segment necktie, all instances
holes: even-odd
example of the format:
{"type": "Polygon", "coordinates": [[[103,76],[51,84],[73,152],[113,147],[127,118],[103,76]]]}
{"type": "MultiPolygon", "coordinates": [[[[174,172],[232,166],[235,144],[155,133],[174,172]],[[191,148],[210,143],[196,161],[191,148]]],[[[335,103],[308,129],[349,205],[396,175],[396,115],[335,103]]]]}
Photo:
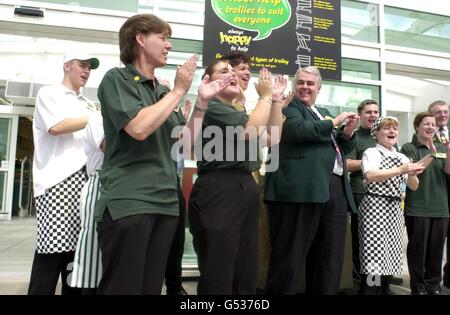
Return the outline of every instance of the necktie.
{"type": "Polygon", "coordinates": [[[341,168],[343,168],[343,161],[341,153],[334,136],[333,133],[331,135],[334,147],[335,147],[336,152],[336,156],[338,163],[341,168]]]}
{"type": "MultiPolygon", "coordinates": [[[[343,162],[342,155],[338,146],[333,132],[335,131],[333,130],[331,134],[332,142],[336,152],[336,159],[340,168],[343,169],[343,162]]],[[[314,116],[320,120],[324,120],[323,116],[318,111],[317,109],[313,110],[315,109],[310,108],[314,116]]]]}
{"type": "Polygon", "coordinates": [[[443,143],[445,146],[448,142],[448,140],[445,133],[444,128],[445,127],[440,127],[439,130],[439,135],[441,143],[443,143]]]}

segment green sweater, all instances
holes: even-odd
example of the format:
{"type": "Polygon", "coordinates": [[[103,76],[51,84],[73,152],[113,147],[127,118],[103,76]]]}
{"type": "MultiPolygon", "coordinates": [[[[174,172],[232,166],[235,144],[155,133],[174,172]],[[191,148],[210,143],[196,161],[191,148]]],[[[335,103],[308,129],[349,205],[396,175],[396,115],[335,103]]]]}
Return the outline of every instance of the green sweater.
{"type": "MultiPolygon", "coordinates": [[[[347,156],[348,159],[357,160],[361,160],[364,152],[366,149],[377,146],[375,142],[370,134],[370,129],[365,128],[361,127],[355,131],[355,146],[353,150],[347,156]]],[[[365,188],[363,184],[363,180],[364,178],[361,170],[357,170],[349,174],[351,187],[354,194],[365,194],[365,188]]]]}
{"type": "Polygon", "coordinates": [[[196,155],[199,160],[197,164],[199,172],[214,169],[240,169],[249,173],[258,170],[261,165],[259,142],[258,138],[254,138],[250,140],[241,140],[240,137],[249,119],[245,111],[238,110],[231,105],[222,102],[216,99],[212,99],[208,104],[202,128],[203,138],[202,136],[201,147],[196,146],[195,151],[196,155]]]}
{"type": "Polygon", "coordinates": [[[172,130],[179,125],[179,113],[174,111],[162,125],[152,134],[143,141],[134,140],[123,128],[137,115],[140,110],[156,103],[166,95],[168,89],[156,81],[155,87],[153,81],[140,74],[132,65],[128,65],[124,68],[113,68],[106,73],[99,87],[98,93],[103,118],[106,144],[103,167],[100,174],[101,186],[100,196],[96,206],[96,220],[101,221],[107,208],[113,220],[137,214],[158,214],[178,216],[179,212],[177,188],[177,175],[174,161],[171,156],[171,149],[177,139],[172,137],[172,130]]]}
{"type": "MultiPolygon", "coordinates": [[[[447,186],[447,181],[444,169],[446,159],[435,157],[422,174],[418,175],[419,181],[419,186],[417,190],[412,192],[408,187],[406,191],[405,210],[405,215],[410,216],[444,218],[449,217],[447,186]]],[[[424,145],[419,143],[415,137],[412,142],[403,145],[401,152],[411,159],[416,162],[432,152],[424,145]]],[[[438,152],[446,152],[445,147],[439,143],[434,143],[438,152]]]]}

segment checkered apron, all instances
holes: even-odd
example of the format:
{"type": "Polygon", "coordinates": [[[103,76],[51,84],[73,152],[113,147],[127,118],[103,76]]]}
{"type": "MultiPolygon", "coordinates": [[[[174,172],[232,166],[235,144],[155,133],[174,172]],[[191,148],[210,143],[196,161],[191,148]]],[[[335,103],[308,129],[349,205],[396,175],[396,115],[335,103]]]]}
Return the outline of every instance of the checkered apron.
{"type": "Polygon", "coordinates": [[[71,251],[75,251],[80,229],[80,199],[81,191],[88,178],[84,167],[56,185],[48,189],[45,194],[36,197],[37,231],[37,251],[42,254],[57,253],[71,251]]]}
{"type": "MultiPolygon", "coordinates": [[[[402,255],[403,233],[404,220],[401,205],[402,187],[405,182],[404,176],[400,175],[381,182],[372,182],[367,185],[366,193],[358,210],[359,226],[360,252],[361,270],[361,274],[382,275],[402,274],[402,265],[403,259],[402,255]]],[[[389,169],[402,165],[402,160],[397,157],[386,156],[380,151],[382,158],[380,169],[389,169]]]]}

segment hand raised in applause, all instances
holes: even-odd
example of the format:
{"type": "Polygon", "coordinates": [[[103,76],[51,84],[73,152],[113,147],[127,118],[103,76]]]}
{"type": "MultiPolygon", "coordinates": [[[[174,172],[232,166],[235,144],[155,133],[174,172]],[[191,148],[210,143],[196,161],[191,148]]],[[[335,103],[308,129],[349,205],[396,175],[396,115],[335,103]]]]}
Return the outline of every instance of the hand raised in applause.
{"type": "Polygon", "coordinates": [[[174,91],[179,91],[182,95],[186,94],[189,90],[191,85],[196,68],[196,64],[198,59],[197,55],[193,55],[182,65],[177,67],[177,69],[174,84],[174,91]]]}
{"type": "Polygon", "coordinates": [[[272,87],[272,101],[274,104],[278,104],[282,106],[284,104],[283,100],[283,96],[284,92],[287,87],[288,81],[286,77],[282,75],[279,75],[275,76],[274,81],[272,87]]]}
{"type": "Polygon", "coordinates": [[[342,132],[345,138],[351,138],[353,135],[355,130],[356,130],[359,119],[359,116],[355,114],[354,115],[350,115],[346,118],[345,122],[345,126],[342,132]]]}
{"type": "Polygon", "coordinates": [[[272,92],[273,86],[271,73],[265,68],[262,68],[259,73],[259,78],[257,83],[255,83],[255,88],[260,98],[265,98],[269,99],[272,98],[272,92]]]}
{"type": "Polygon", "coordinates": [[[184,107],[181,108],[182,113],[185,119],[187,120],[189,116],[192,106],[192,101],[190,99],[186,99],[184,107]]]}
{"type": "Polygon", "coordinates": [[[198,97],[203,103],[208,101],[214,97],[221,91],[228,87],[231,83],[231,81],[235,80],[235,76],[230,73],[223,76],[218,79],[213,81],[209,81],[209,75],[205,75],[201,82],[201,83],[198,89],[198,97]]]}
{"type": "Polygon", "coordinates": [[[425,168],[424,164],[419,162],[414,162],[416,163],[410,162],[408,162],[403,164],[399,167],[401,174],[407,174],[411,176],[416,176],[422,173],[425,168]]]}

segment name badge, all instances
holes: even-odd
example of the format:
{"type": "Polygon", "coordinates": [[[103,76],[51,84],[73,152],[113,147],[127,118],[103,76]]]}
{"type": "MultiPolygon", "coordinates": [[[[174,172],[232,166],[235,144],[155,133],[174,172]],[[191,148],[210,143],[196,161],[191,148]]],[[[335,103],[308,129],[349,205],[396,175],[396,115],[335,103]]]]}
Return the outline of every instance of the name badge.
{"type": "Polygon", "coordinates": [[[434,158],[445,159],[447,158],[447,154],[445,153],[437,153],[432,156],[436,157],[434,158]]]}

